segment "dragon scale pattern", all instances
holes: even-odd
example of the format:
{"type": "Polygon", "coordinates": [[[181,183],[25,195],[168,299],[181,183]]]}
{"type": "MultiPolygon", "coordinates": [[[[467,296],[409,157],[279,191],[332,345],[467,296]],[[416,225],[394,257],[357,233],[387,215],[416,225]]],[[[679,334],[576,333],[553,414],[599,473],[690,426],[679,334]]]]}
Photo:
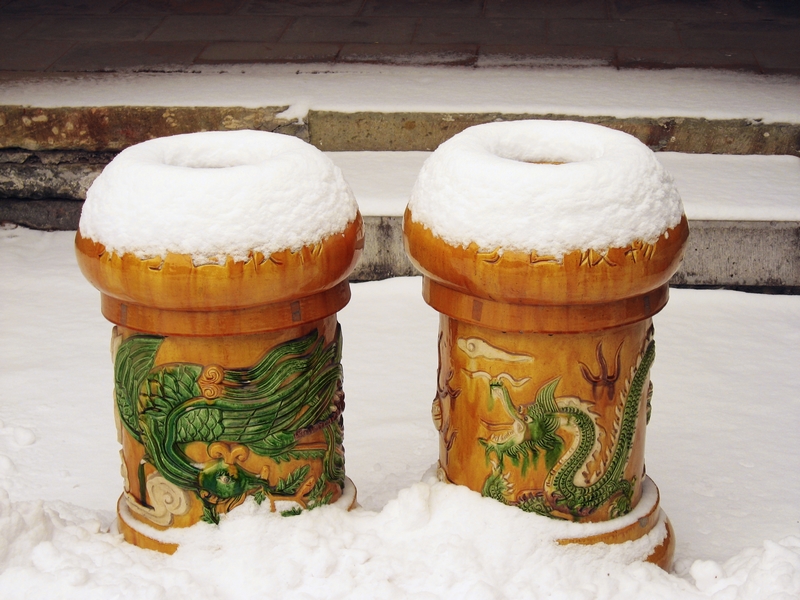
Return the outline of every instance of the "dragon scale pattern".
{"type": "Polygon", "coordinates": [[[492,472],[485,481],[482,493],[506,504],[513,504],[526,511],[549,515],[555,510],[568,513],[577,519],[587,516],[616,496],[609,513],[611,517],[621,516],[631,511],[634,482],[625,479],[624,474],[633,446],[642,395],[655,355],[655,346],[651,330],[647,336],[624,395],[624,402],[616,429],[618,433],[605,469],[593,482],[586,485],[576,483],[577,476],[591,458],[597,442],[597,425],[586,408],[571,402],[571,398],[556,398],[554,392],[561,378],[556,378],[541,386],[534,403],[516,407],[510,401],[510,396],[503,383],[496,380],[489,386],[500,389],[506,400],[507,410],[518,424],[525,422],[528,437],[513,444],[513,440],[498,441],[478,439],[486,449],[487,461],[491,453],[496,456],[492,472]],[[544,433],[540,424],[547,423],[547,416],[560,418],[562,423],[575,428],[577,441],[563,451],[557,460],[547,466],[549,471],[545,479],[544,492],[523,494],[515,501],[511,500],[512,485],[505,470],[503,458],[508,455],[516,466],[522,455],[523,476],[529,453],[536,460],[539,451],[553,447],[547,436],[562,439],[556,432],[544,433]]]}

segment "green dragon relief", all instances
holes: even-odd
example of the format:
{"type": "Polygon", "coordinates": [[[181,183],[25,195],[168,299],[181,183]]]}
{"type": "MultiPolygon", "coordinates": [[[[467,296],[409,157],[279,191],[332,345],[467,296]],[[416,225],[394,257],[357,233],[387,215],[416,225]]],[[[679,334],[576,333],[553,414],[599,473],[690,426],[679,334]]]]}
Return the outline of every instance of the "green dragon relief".
{"type": "MultiPolygon", "coordinates": [[[[303,497],[298,502],[307,509],[331,502],[333,493],[325,493],[329,482],[344,486],[344,458],[342,452],[344,394],[342,390],[341,347],[341,329],[337,328],[337,340],[327,345],[316,331],[272,348],[252,367],[241,369],[225,369],[216,365],[206,366],[188,363],[174,363],[154,366],[156,353],[165,338],[153,335],[133,335],[121,343],[115,358],[115,394],[120,420],[132,437],[143,445],[145,452],[144,462],[152,464],[163,479],[177,487],[194,493],[203,503],[203,520],[218,524],[220,513],[240,504],[250,494],[258,502],[303,497]],[[267,472],[253,473],[243,469],[240,459],[251,452],[279,463],[295,459],[322,460],[322,475],[314,482],[309,464],[301,466],[273,484],[268,481],[267,472]],[[211,461],[196,464],[184,451],[191,442],[206,442],[211,461]],[[298,447],[300,439],[320,430],[324,433],[325,448],[313,449],[298,447]]],[[[139,470],[141,502],[145,502],[147,490],[143,463],[139,470]]],[[[300,509],[295,508],[283,514],[296,514],[300,509]]]]}
{"type": "MultiPolygon", "coordinates": [[[[645,340],[643,350],[628,382],[618,426],[618,435],[605,469],[594,481],[585,485],[575,484],[576,476],[591,458],[598,443],[598,434],[594,416],[587,408],[587,402],[571,397],[556,397],[560,376],[541,386],[533,403],[515,406],[504,383],[497,377],[490,384],[489,409],[496,396],[513,420],[512,431],[504,436],[478,440],[485,449],[487,460],[493,467],[483,486],[482,494],[526,511],[551,516],[554,510],[570,514],[578,521],[614,498],[609,514],[612,518],[630,513],[635,481],[625,480],[624,473],[633,445],[642,393],[655,357],[655,347],[651,330],[645,340]],[[542,453],[548,472],[542,491],[524,493],[512,501],[513,486],[505,467],[506,458],[525,475],[531,464],[535,466],[542,453]],[[565,443],[558,430],[565,425],[577,430],[577,438],[565,452],[565,443]]],[[[652,389],[650,385],[647,399],[648,421],[652,389]]]]}

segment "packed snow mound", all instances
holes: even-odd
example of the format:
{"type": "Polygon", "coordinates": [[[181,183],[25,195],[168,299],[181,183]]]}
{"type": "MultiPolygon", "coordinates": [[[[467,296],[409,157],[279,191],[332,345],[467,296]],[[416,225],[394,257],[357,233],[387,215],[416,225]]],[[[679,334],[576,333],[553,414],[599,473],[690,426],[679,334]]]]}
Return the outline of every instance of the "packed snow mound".
{"type": "Polygon", "coordinates": [[[61,502],[23,501],[14,503],[0,487],[0,531],[5,536],[0,551],[0,597],[40,599],[134,598],[138,600],[185,599],[220,600],[275,597],[329,599],[533,599],[537,598],[699,600],[707,598],[749,600],[796,598],[800,588],[800,539],[791,537],[744,550],[724,563],[696,559],[683,579],[653,565],[630,559],[641,540],[623,544],[557,545],[536,526],[543,518],[504,505],[461,486],[424,481],[403,489],[379,513],[359,508],[349,513],[335,506],[323,506],[288,519],[271,512],[267,503],[259,506],[251,499],[224,517],[218,527],[202,522],[182,531],[185,542],[174,555],[164,555],[126,544],[110,522],[110,515],[61,502]]]}
{"type": "Polygon", "coordinates": [[[119,254],[130,252],[141,258],[177,253],[191,255],[196,264],[224,261],[226,255],[245,262],[253,251],[267,255],[287,249],[294,251],[342,231],[356,218],[358,208],[355,199],[340,170],[319,150],[295,137],[259,131],[193,133],[155,139],[132,146],[121,152],[104,170],[88,190],[80,222],[80,233],[119,254]]]}
{"type": "Polygon", "coordinates": [[[442,144],[423,165],[408,204],[413,220],[430,229],[434,235],[455,246],[478,245],[481,250],[511,250],[560,257],[574,250],[603,250],[613,247],[624,247],[637,240],[654,243],[663,232],[679,223],[683,212],[682,202],[670,176],[647,147],[631,135],[596,125],[567,121],[530,120],[490,123],[471,127],[442,144]]]}

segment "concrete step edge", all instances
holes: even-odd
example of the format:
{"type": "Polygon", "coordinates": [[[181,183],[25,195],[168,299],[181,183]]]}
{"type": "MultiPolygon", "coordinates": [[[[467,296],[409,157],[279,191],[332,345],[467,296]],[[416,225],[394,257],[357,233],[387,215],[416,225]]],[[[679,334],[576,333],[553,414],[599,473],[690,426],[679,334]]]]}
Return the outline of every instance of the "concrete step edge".
{"type": "Polygon", "coordinates": [[[628,132],[653,149],[689,153],[752,154],[786,154],[800,156],[800,123],[767,123],[751,119],[710,119],[673,116],[624,118],[563,114],[542,114],[418,112],[343,112],[310,110],[303,122],[280,117],[287,106],[253,108],[237,107],[202,107],[124,106],[47,108],[30,106],[2,105],[0,109],[0,148],[17,148],[35,151],[70,151],[113,152],[151,138],[198,131],[252,129],[277,132],[297,136],[326,151],[385,151],[434,150],[441,143],[469,126],[488,122],[527,119],[574,120],[599,124],[628,132]]]}
{"type": "MultiPolygon", "coordinates": [[[[766,288],[800,293],[800,221],[728,221],[690,220],[690,236],[683,264],[670,283],[677,285],[721,287],[739,289],[766,288]]],[[[360,261],[351,277],[351,281],[370,281],[418,274],[406,256],[403,245],[402,216],[366,216],[365,221],[365,247],[360,261]]],[[[36,229],[77,230],[82,202],[71,200],[18,200],[0,199],[0,222],[9,222],[36,229]]]]}
{"type": "MultiPolygon", "coordinates": [[[[674,285],[737,288],[800,288],[800,221],[731,221],[689,220],[690,234],[683,263],[670,283],[674,285]]],[[[402,217],[365,217],[365,246],[362,258],[351,277],[352,281],[365,281],[418,274],[406,255],[403,246],[402,217]]]]}

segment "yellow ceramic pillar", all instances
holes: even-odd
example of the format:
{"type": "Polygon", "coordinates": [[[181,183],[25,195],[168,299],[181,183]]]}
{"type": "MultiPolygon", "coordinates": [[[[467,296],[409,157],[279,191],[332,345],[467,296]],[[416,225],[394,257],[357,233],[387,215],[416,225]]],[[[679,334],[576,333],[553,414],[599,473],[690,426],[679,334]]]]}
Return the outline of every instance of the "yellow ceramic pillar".
{"type": "Polygon", "coordinates": [[[294,251],[288,249],[267,255],[252,251],[245,261],[228,257],[218,262],[198,265],[191,255],[173,253],[142,259],[129,252],[117,252],[78,232],[75,249],[82,273],[101,293],[102,314],[115,325],[112,337],[115,385],[115,406],[121,450],[124,491],[118,504],[119,526],[127,541],[152,549],[173,553],[177,547],[152,532],[191,525],[201,520],[214,523],[249,497],[287,515],[330,502],[355,503],[354,487],[345,479],[343,441],[342,340],[336,314],[351,298],[347,278],[363,248],[363,220],[357,215],[343,230],[294,251]]]}
{"type": "MultiPolygon", "coordinates": [[[[406,250],[415,266],[423,273],[423,297],[440,314],[438,387],[431,411],[440,436],[439,469],[442,480],[466,486],[506,504],[549,517],[585,523],[609,521],[632,512],[642,498],[645,475],[645,434],[653,388],[648,375],[656,353],[651,317],[666,305],[669,280],[681,261],[689,229],[685,217],[650,243],[638,240],[623,247],[571,251],[558,258],[532,252],[480,248],[477,243],[459,245],[445,241],[407,210],[404,225],[406,250]]],[[[571,542],[619,542],[641,538],[663,519],[657,500],[639,521],[571,542]]],[[[669,521],[665,538],[648,559],[669,569],[674,545],[669,521]]]]}

